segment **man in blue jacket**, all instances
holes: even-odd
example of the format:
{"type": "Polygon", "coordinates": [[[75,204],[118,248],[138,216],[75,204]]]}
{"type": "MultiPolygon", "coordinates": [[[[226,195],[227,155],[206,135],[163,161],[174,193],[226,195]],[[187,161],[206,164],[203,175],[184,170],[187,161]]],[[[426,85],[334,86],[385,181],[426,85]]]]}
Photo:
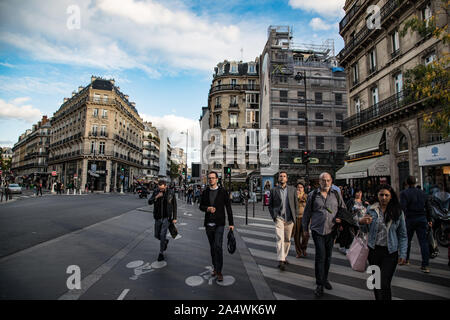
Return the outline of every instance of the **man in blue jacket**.
{"type": "Polygon", "coordinates": [[[407,179],[408,188],[400,192],[400,202],[405,215],[406,226],[408,238],[408,244],[406,264],[409,264],[409,260],[411,244],[411,241],[416,231],[420,246],[422,258],[422,263],[421,270],[425,273],[429,273],[429,245],[427,239],[427,222],[430,227],[432,226],[431,218],[427,209],[426,208],[426,196],[422,190],[415,188],[416,178],[410,175],[407,179]]]}

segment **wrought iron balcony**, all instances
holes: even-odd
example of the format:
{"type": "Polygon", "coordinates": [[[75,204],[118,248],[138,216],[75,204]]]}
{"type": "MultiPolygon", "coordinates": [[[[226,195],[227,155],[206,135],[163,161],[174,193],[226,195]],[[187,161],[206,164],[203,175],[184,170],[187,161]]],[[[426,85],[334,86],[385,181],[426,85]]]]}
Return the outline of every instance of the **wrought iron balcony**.
{"type": "Polygon", "coordinates": [[[358,11],[361,7],[360,1],[357,1],[340,22],[339,25],[339,30],[340,32],[346,27],[348,23],[358,11]]]}
{"type": "Polygon", "coordinates": [[[342,131],[346,131],[381,117],[394,111],[399,109],[408,104],[412,102],[412,100],[409,95],[409,92],[405,91],[400,92],[395,94],[386,99],[381,101],[374,105],[364,110],[343,120],[342,131]]]}

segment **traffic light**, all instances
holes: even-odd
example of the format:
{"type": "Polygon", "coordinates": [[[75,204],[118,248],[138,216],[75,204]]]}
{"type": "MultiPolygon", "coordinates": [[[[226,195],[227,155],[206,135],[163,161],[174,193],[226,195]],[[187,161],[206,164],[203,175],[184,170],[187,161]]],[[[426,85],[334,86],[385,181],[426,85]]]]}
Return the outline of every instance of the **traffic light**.
{"type": "Polygon", "coordinates": [[[310,161],[310,152],[309,150],[305,150],[304,152],[303,150],[302,157],[302,163],[305,164],[309,163],[310,161]]]}
{"type": "Polygon", "coordinates": [[[226,177],[231,176],[231,167],[224,167],[224,174],[226,177]]]}
{"type": "Polygon", "coordinates": [[[182,175],[185,176],[186,174],[186,168],[182,168],[182,175]]]}
{"type": "Polygon", "coordinates": [[[122,174],[124,172],[124,168],[123,167],[121,168],[122,174]]]}

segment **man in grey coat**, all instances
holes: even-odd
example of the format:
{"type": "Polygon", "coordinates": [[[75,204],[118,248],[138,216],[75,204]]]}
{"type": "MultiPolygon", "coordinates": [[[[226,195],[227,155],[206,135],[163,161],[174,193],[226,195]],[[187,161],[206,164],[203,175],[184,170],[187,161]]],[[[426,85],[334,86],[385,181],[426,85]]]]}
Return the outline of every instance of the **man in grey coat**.
{"type": "Polygon", "coordinates": [[[339,224],[343,221],[336,217],[339,207],[346,209],[344,202],[340,193],[332,189],[332,178],[329,173],[325,172],[319,176],[320,187],[309,194],[304,211],[302,223],[304,232],[309,236],[308,226],[311,222],[311,231],[315,246],[315,274],[317,287],[314,292],[317,297],[323,296],[323,287],[331,291],[332,287],[328,280],[328,272],[330,267],[332,251],[335,237],[335,223],[339,224]]]}
{"type": "Polygon", "coordinates": [[[285,270],[285,265],[289,263],[286,258],[290,249],[292,233],[298,212],[298,202],[296,189],[292,186],[287,185],[288,178],[286,171],[280,171],[278,179],[279,185],[270,190],[269,211],[273,220],[275,223],[276,231],[278,268],[283,271],[285,270]]]}

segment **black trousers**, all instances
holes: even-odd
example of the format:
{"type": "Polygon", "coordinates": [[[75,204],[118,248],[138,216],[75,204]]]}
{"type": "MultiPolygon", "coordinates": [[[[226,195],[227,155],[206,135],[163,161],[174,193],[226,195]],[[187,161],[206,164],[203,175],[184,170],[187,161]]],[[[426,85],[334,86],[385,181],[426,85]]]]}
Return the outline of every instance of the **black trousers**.
{"type": "Polygon", "coordinates": [[[369,248],[369,252],[368,259],[370,265],[376,265],[380,268],[381,274],[380,281],[381,279],[381,289],[374,289],[375,299],[378,300],[392,300],[391,289],[391,283],[398,261],[398,252],[396,252],[389,254],[387,247],[381,246],[376,246],[375,249],[369,248]]]}
{"type": "Polygon", "coordinates": [[[224,226],[216,226],[212,227],[210,226],[206,226],[206,232],[209,242],[212,261],[213,266],[215,271],[221,274],[223,266],[223,247],[222,249],[223,242],[224,226]]]}
{"type": "Polygon", "coordinates": [[[315,231],[312,231],[312,236],[314,241],[315,247],[315,269],[316,285],[324,285],[328,279],[328,274],[331,262],[331,258],[333,246],[335,235],[333,232],[327,235],[321,235],[315,231]]]}

